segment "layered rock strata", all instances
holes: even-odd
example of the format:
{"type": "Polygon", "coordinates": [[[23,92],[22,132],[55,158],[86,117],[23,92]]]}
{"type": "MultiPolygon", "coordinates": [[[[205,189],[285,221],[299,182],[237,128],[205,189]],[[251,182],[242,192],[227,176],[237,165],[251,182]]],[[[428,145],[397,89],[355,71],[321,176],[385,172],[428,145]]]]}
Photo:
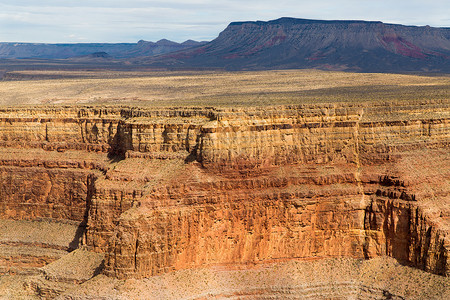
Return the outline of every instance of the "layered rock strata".
{"type": "Polygon", "coordinates": [[[1,179],[0,202],[1,219],[30,220],[49,219],[53,222],[74,222],[78,227],[77,241],[95,252],[105,253],[105,274],[119,278],[142,278],[181,269],[208,266],[248,265],[297,259],[314,259],[336,257],[370,258],[387,255],[401,262],[439,275],[449,276],[449,181],[450,105],[448,101],[412,101],[394,103],[330,104],[238,109],[174,108],[166,109],[74,107],[4,108],[0,110],[1,179]]]}

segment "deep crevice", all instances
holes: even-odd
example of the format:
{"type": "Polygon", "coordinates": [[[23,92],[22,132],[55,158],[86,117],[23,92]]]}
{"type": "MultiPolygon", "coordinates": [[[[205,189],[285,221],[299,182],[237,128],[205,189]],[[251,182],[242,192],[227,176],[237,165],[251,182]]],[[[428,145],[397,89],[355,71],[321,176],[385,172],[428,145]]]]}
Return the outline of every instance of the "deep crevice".
{"type": "Polygon", "coordinates": [[[77,229],[73,240],[69,244],[69,251],[72,251],[78,248],[84,244],[86,239],[86,232],[89,216],[90,209],[92,204],[92,199],[95,193],[95,182],[97,178],[92,174],[87,177],[86,185],[87,189],[86,200],[86,206],[84,215],[82,220],[77,229]]]}
{"type": "Polygon", "coordinates": [[[132,150],[132,145],[131,140],[132,140],[130,127],[121,120],[117,125],[117,129],[115,134],[110,142],[110,147],[107,155],[111,162],[117,162],[125,159],[125,155],[127,150],[132,150]]]}

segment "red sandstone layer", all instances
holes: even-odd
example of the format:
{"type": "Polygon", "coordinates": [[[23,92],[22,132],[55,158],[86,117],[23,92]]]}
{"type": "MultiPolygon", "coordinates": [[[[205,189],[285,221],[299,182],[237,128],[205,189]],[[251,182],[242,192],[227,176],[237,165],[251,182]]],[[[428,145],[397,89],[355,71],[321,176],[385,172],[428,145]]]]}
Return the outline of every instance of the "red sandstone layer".
{"type": "Polygon", "coordinates": [[[330,257],[368,258],[385,255],[391,256],[404,263],[441,275],[449,276],[449,169],[450,117],[449,102],[401,102],[392,104],[316,105],[237,110],[201,109],[179,109],[153,110],[122,108],[67,107],[34,109],[20,108],[0,110],[0,142],[2,146],[0,203],[2,218],[29,219],[49,218],[55,221],[71,220],[77,222],[83,232],[82,241],[90,250],[106,253],[106,274],[120,278],[141,278],[181,269],[217,265],[256,264],[294,259],[312,259],[330,257]]]}

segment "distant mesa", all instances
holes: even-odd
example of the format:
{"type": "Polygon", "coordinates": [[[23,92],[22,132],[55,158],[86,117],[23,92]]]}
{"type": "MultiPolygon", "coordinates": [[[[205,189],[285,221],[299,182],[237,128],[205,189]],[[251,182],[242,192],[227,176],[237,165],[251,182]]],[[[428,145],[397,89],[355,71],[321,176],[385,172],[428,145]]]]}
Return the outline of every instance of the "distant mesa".
{"type": "Polygon", "coordinates": [[[273,21],[233,22],[214,40],[202,46],[157,57],[150,57],[146,60],[138,59],[137,63],[147,63],[161,66],[218,68],[234,70],[309,68],[373,72],[402,72],[409,71],[450,72],[450,28],[435,28],[428,26],[419,27],[364,21],[330,21],[287,18],[281,18],[273,21]]]}
{"type": "Polygon", "coordinates": [[[61,59],[78,58],[88,56],[92,56],[89,58],[106,58],[103,53],[107,54],[108,58],[121,59],[126,59],[134,57],[147,56],[152,56],[158,54],[163,54],[175,51],[183,50],[192,47],[205,44],[207,42],[197,42],[189,40],[183,43],[178,43],[163,39],[155,43],[142,40],[136,43],[89,43],[67,44],[25,43],[0,43],[0,59],[20,59],[27,58],[50,59],[61,59]]]}

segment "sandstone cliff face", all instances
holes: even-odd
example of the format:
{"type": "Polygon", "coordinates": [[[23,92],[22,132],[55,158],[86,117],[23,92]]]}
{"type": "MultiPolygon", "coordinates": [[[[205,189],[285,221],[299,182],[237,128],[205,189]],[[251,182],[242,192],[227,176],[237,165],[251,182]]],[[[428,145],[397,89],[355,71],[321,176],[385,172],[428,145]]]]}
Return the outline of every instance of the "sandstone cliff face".
{"type": "Polygon", "coordinates": [[[381,104],[332,104],[240,109],[160,109],[73,107],[13,108],[0,110],[1,178],[0,200],[1,218],[36,220],[44,217],[55,221],[73,220],[83,233],[79,240],[93,251],[106,253],[106,273],[117,278],[141,278],[180,269],[217,265],[253,264],[294,259],[315,259],[327,257],[368,258],[385,255],[392,256],[400,262],[440,275],[449,275],[449,176],[450,109],[448,101],[413,101],[381,104]]]}

